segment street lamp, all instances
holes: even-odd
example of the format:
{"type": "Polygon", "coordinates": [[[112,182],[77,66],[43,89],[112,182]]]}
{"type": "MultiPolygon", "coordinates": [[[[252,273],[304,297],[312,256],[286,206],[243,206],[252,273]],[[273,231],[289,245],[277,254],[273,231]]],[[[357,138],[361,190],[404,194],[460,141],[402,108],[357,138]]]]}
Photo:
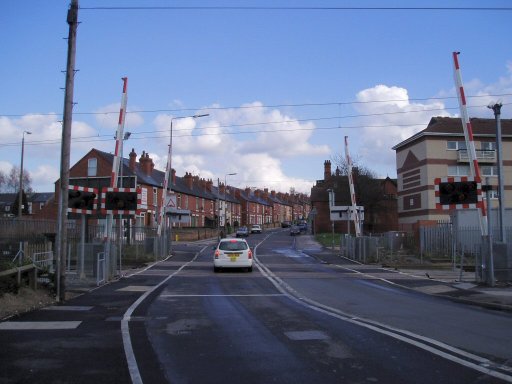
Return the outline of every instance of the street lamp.
{"type": "Polygon", "coordinates": [[[236,173],[230,173],[225,175],[224,192],[224,227],[226,227],[227,217],[227,208],[226,196],[227,180],[227,176],[233,176],[238,174],[236,173]]]}
{"type": "MultiPolygon", "coordinates": [[[[167,196],[167,190],[170,189],[172,190],[172,178],[170,177],[172,164],[172,149],[173,127],[173,121],[175,120],[189,118],[197,119],[198,118],[209,116],[209,114],[195,114],[195,115],[176,117],[171,118],[170,131],[170,139],[168,148],[168,152],[166,170],[164,180],[161,203],[160,212],[160,217],[158,229],[158,236],[163,232],[162,257],[165,257],[167,254],[167,245],[168,243],[166,229],[167,225],[165,217],[166,217],[165,212],[167,196]]],[[[169,231],[169,236],[172,243],[172,216],[169,231]]]]}
{"type": "Polygon", "coordinates": [[[29,134],[33,134],[31,132],[27,131],[23,131],[22,136],[21,160],[20,169],[20,175],[19,192],[18,213],[18,218],[21,219],[22,217],[22,213],[23,203],[22,199],[23,183],[23,170],[24,150],[24,137],[25,133],[29,134]]]}
{"type": "MultiPolygon", "coordinates": [[[[496,104],[491,102],[488,106],[488,108],[493,110],[495,116],[496,124],[496,146],[498,169],[498,191],[499,213],[500,241],[505,243],[506,239],[504,220],[504,215],[505,211],[504,206],[504,188],[503,171],[502,148],[501,120],[500,118],[502,103],[498,101],[496,104]]],[[[491,224],[489,222],[489,230],[492,230],[491,224]]],[[[492,209],[489,206],[488,209],[492,209]]]]}

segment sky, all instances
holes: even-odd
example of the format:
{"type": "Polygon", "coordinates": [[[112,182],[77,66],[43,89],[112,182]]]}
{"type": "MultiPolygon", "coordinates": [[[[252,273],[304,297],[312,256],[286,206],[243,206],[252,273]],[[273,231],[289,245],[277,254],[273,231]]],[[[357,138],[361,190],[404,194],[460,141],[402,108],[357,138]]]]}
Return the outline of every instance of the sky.
{"type": "MultiPolygon", "coordinates": [[[[125,158],[133,147],[138,156],[145,150],[153,159],[157,169],[165,170],[172,121],[173,135],[172,165],[179,177],[189,173],[242,188],[255,187],[284,192],[309,193],[317,180],[323,179],[324,163],[345,156],[344,136],[348,136],[352,162],[371,170],[376,176],[396,178],[395,145],[425,128],[432,116],[460,116],[454,81],[452,52],[458,52],[470,117],[495,118],[488,103],[503,102],[502,118],[512,118],[512,51],[510,47],[512,4],[507,0],[416,0],[343,0],[79,0],[71,154],[71,166],[94,148],[113,154],[124,77],[128,77],[127,112],[124,131],[132,134],[124,143],[125,158]],[[186,118],[196,114],[209,114],[201,118],[186,118]]],[[[24,169],[30,174],[35,192],[52,192],[60,175],[62,122],[68,29],[66,17],[71,0],[4,0],[0,2],[0,171],[7,173],[21,163],[21,139],[25,130],[24,169]]]]}

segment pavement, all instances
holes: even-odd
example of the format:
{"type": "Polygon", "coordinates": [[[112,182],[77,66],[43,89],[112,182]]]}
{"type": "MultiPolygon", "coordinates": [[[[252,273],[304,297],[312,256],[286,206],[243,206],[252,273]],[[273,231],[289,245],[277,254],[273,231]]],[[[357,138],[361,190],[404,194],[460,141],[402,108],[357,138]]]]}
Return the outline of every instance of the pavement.
{"type": "MultiPolygon", "coordinates": [[[[512,312],[512,282],[497,284],[491,287],[476,281],[474,272],[465,272],[461,274],[458,268],[433,268],[427,264],[421,268],[410,269],[406,268],[384,268],[377,264],[361,264],[348,259],[341,255],[339,251],[329,249],[324,247],[314,240],[314,236],[307,234],[296,236],[296,248],[326,264],[336,265],[371,278],[377,279],[395,286],[429,295],[445,298],[458,302],[492,309],[512,312]]],[[[74,275],[67,275],[66,280],[66,295],[72,297],[95,290],[97,286],[96,281],[91,279],[81,279],[74,275]]],[[[127,269],[123,271],[123,276],[129,276],[137,273],[141,269],[127,269]]]]}

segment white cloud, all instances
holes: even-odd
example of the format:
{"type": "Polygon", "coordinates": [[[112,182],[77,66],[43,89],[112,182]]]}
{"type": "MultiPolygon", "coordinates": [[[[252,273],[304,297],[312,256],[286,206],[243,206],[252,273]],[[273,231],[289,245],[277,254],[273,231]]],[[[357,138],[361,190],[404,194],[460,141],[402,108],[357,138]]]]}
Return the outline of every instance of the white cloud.
{"type": "MultiPolygon", "coordinates": [[[[100,127],[107,128],[116,129],[119,123],[119,114],[121,103],[113,103],[97,109],[95,112],[96,113],[95,117],[96,121],[100,127]]],[[[127,108],[127,112],[125,116],[125,128],[135,128],[143,125],[144,121],[143,116],[137,113],[131,112],[130,113],[130,109],[134,110],[137,108],[131,107],[132,108],[127,108]]]]}
{"type": "MultiPolygon", "coordinates": [[[[356,104],[356,110],[364,116],[358,118],[358,123],[363,127],[359,139],[360,144],[358,154],[361,158],[361,163],[379,174],[385,172],[382,170],[396,170],[395,152],[390,148],[427,127],[428,123],[433,116],[449,116],[444,104],[437,100],[422,102],[410,101],[407,89],[395,86],[382,85],[360,91],[356,97],[360,104],[356,104]]],[[[355,153],[351,149],[351,155],[355,157],[355,153]]],[[[391,173],[388,171],[381,177],[391,173]]]]}
{"type": "MultiPolygon", "coordinates": [[[[303,123],[277,109],[264,108],[260,101],[242,105],[241,108],[222,108],[218,105],[211,105],[209,117],[196,118],[173,119],[173,144],[172,167],[177,170],[177,175],[182,176],[187,172],[212,180],[223,179],[225,174],[237,172],[236,176],[229,178],[229,182],[239,187],[252,186],[273,188],[284,193],[293,187],[298,191],[309,193],[312,183],[306,180],[288,178],[283,171],[283,161],[312,155],[323,154],[328,155],[330,150],[328,145],[314,145],[310,143],[315,127],[312,122],[303,123]]],[[[173,116],[161,113],[153,120],[159,139],[153,145],[159,145],[154,160],[157,168],[163,170],[166,164],[170,125],[173,116]]],[[[208,107],[200,112],[208,111],[208,107]]]]}
{"type": "MultiPolygon", "coordinates": [[[[37,191],[54,191],[53,183],[60,177],[61,142],[62,134],[62,124],[59,120],[60,116],[56,114],[28,114],[18,118],[0,117],[0,141],[14,144],[0,148],[3,159],[1,166],[3,171],[10,171],[12,165],[20,166],[21,140],[23,131],[28,131],[32,134],[25,134],[24,163],[24,168],[32,178],[32,187],[37,191]]],[[[87,124],[81,121],[75,120],[72,125],[71,154],[71,165],[77,160],[77,153],[81,156],[92,147],[91,138],[98,135],[97,131],[87,124]]]]}
{"type": "Polygon", "coordinates": [[[7,161],[0,161],[0,172],[3,172],[4,174],[8,174],[10,171],[13,165],[7,161]]]}
{"type": "Polygon", "coordinates": [[[30,175],[32,179],[32,185],[33,189],[37,192],[52,192],[55,190],[54,186],[54,182],[60,178],[60,170],[50,165],[41,165],[34,169],[31,170],[30,175]]]}

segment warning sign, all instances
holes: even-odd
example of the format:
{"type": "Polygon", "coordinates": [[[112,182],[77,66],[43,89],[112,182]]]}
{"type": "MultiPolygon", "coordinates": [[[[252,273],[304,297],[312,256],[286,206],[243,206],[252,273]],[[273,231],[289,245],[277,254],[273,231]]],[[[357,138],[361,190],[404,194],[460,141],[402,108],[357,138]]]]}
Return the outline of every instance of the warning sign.
{"type": "Polygon", "coordinates": [[[176,208],[176,194],[173,192],[169,192],[168,190],[165,202],[165,206],[169,208],[176,208]]]}

